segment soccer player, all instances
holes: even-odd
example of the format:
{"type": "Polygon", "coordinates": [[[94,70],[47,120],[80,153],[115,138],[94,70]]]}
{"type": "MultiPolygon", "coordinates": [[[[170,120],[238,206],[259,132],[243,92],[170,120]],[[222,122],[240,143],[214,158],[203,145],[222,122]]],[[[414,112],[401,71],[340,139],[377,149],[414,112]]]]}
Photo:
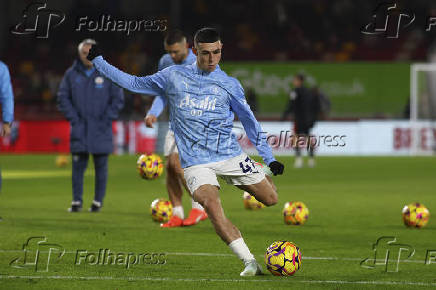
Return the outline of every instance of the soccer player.
{"type": "Polygon", "coordinates": [[[197,56],[197,62],[186,66],[171,66],[150,76],[138,77],[124,73],[106,62],[99,51],[98,47],[93,46],[88,57],[99,71],[122,87],[135,92],[166,97],[169,105],[170,119],[187,185],[195,200],[204,207],[218,235],[244,263],[245,267],[240,276],[254,276],[262,273],[261,268],[245,243],[240,232],[225,215],[219,197],[218,175],[229,183],[252,194],[259,201],[270,207],[277,203],[277,194],[265,177],[263,171],[242,151],[232,131],[235,112],[237,114],[251,142],[256,145],[257,150],[274,175],[283,174],[284,166],[273,157],[272,151],[266,141],[266,136],[246,102],[243,89],[238,80],[229,76],[221,70],[218,64],[221,58],[222,43],[218,32],[212,28],[203,28],[195,33],[193,51],[197,56]]]}
{"type": "Polygon", "coordinates": [[[14,99],[11,82],[10,76],[8,68],[4,63],[0,61],[0,103],[2,107],[2,127],[0,133],[1,137],[9,136],[11,132],[11,125],[13,120],[14,114],[14,99]]]}
{"type": "MultiPolygon", "coordinates": [[[[184,211],[182,205],[182,193],[183,195],[182,183],[187,191],[189,191],[184,178],[180,162],[173,132],[170,123],[168,131],[165,138],[164,150],[164,154],[167,160],[166,165],[167,170],[166,179],[166,183],[168,194],[173,206],[173,215],[167,223],[160,225],[163,227],[175,227],[195,225],[201,220],[207,219],[207,215],[202,206],[191,198],[192,208],[187,219],[184,219],[184,211]]],[[[172,65],[185,65],[194,63],[197,60],[191,49],[189,48],[186,37],[180,30],[173,30],[168,33],[164,40],[164,47],[167,53],[160,58],[158,69],[160,71],[172,65]]],[[[161,114],[166,103],[166,98],[157,95],[154,100],[151,108],[147,114],[145,121],[147,127],[152,127],[157,118],[161,114]]]]}
{"type": "MultiPolygon", "coordinates": [[[[10,76],[8,68],[4,63],[0,61],[0,102],[2,109],[2,126],[0,129],[0,136],[3,137],[9,136],[11,133],[11,126],[14,116],[14,99],[11,82],[10,76]]],[[[1,172],[0,168],[0,190],[1,192],[2,181],[1,172]]],[[[0,221],[2,220],[0,217],[0,221]]]]}
{"type": "Polygon", "coordinates": [[[294,133],[296,142],[294,142],[296,158],[295,157],[294,168],[301,168],[303,165],[303,160],[301,156],[300,146],[300,137],[304,144],[306,144],[309,152],[308,167],[315,167],[314,150],[314,145],[311,141],[310,134],[310,130],[314,126],[320,112],[320,103],[319,98],[312,93],[312,91],[305,87],[304,84],[305,77],[301,74],[294,75],[293,82],[294,90],[291,91],[288,105],[282,116],[282,120],[285,120],[288,114],[292,112],[294,113],[294,133]]]}

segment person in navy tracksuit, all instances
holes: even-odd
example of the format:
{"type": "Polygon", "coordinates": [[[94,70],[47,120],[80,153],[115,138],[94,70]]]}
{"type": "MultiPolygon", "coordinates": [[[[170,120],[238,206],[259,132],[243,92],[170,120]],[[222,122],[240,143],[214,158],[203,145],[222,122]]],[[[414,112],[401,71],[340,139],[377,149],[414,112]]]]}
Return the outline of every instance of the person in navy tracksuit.
{"type": "Polygon", "coordinates": [[[73,200],[69,212],[79,212],[82,208],[83,183],[84,173],[88,165],[89,154],[93,155],[95,171],[95,195],[90,210],[92,212],[97,212],[101,209],[106,190],[108,167],[108,155],[113,151],[112,132],[112,120],[116,119],[123,105],[124,99],[122,89],[101,75],[86,58],[90,48],[96,42],[91,39],[86,39],[78,45],[79,57],[66,72],[60,85],[58,93],[58,107],[71,124],[70,145],[72,156],[72,182],[73,200]]]}

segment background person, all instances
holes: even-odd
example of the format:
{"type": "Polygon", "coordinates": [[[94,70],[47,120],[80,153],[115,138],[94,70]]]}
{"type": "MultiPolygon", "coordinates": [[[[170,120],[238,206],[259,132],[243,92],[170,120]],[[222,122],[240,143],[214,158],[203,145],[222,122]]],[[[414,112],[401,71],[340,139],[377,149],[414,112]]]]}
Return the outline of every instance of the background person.
{"type": "MultiPolygon", "coordinates": [[[[161,226],[164,227],[174,227],[195,225],[200,221],[206,219],[207,215],[202,206],[191,198],[192,209],[187,219],[184,219],[184,212],[182,204],[183,186],[189,192],[188,188],[185,181],[174,136],[174,132],[171,128],[171,123],[169,123],[169,129],[165,137],[164,152],[166,159],[166,184],[169,198],[173,206],[173,214],[169,221],[161,226]]],[[[186,36],[179,30],[173,30],[168,33],[164,40],[164,47],[167,53],[162,56],[159,62],[158,70],[160,71],[172,65],[185,65],[194,63],[197,59],[189,47],[186,36]]],[[[156,96],[150,109],[145,118],[146,127],[152,127],[152,124],[162,112],[167,99],[160,96],[156,96]]]]}
{"type": "Polygon", "coordinates": [[[314,145],[309,138],[310,134],[310,130],[314,127],[315,123],[318,118],[320,111],[320,102],[318,97],[314,95],[312,91],[304,86],[305,75],[299,74],[293,77],[293,85],[294,89],[290,92],[288,104],[282,116],[282,120],[285,120],[289,113],[293,113],[294,119],[294,140],[293,144],[295,148],[296,160],[295,158],[294,168],[301,168],[303,165],[303,160],[301,156],[301,151],[300,144],[303,143],[308,148],[309,154],[308,167],[315,167],[314,152],[314,145]]]}
{"type": "MultiPolygon", "coordinates": [[[[10,74],[7,66],[0,60],[0,102],[2,110],[2,125],[0,129],[0,137],[6,137],[10,136],[11,132],[11,125],[14,118],[14,99],[11,81],[10,74]]],[[[2,183],[1,167],[0,170],[0,191],[1,193],[2,183]]]]}
{"type": "Polygon", "coordinates": [[[11,126],[14,116],[14,99],[11,81],[10,74],[8,68],[4,62],[0,61],[0,102],[2,109],[2,125],[0,135],[2,137],[9,136],[11,133],[11,126]]]}
{"type": "Polygon", "coordinates": [[[318,86],[314,86],[311,90],[313,95],[315,99],[318,99],[319,105],[319,111],[318,118],[316,119],[323,120],[327,120],[331,111],[331,103],[330,99],[328,95],[322,91],[320,89],[318,86]]]}
{"type": "Polygon", "coordinates": [[[58,106],[60,110],[71,124],[70,143],[70,148],[72,155],[72,183],[73,199],[69,212],[79,212],[82,208],[83,182],[84,174],[88,164],[89,154],[93,155],[95,171],[95,193],[90,212],[97,212],[101,209],[106,190],[108,167],[108,156],[113,150],[112,121],[116,119],[123,105],[123,90],[101,75],[86,58],[92,45],[97,43],[91,39],[86,39],[78,45],[78,53],[79,57],[66,72],[60,85],[58,93],[58,106]]]}

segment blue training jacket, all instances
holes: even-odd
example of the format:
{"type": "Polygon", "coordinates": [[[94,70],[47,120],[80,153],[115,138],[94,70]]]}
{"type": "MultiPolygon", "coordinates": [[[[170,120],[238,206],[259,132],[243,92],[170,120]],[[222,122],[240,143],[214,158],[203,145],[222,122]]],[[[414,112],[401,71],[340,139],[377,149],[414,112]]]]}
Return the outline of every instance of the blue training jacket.
{"type": "Polygon", "coordinates": [[[241,154],[242,150],[235,136],[232,132],[234,113],[237,114],[250,140],[256,147],[266,164],[270,164],[275,159],[269,146],[266,141],[266,134],[258,123],[245,99],[243,88],[237,79],[230,77],[217,66],[213,72],[206,72],[199,69],[196,63],[184,66],[171,66],[150,76],[138,77],[127,74],[119,70],[105,61],[101,55],[92,60],[96,69],[122,87],[134,92],[152,95],[159,95],[168,99],[170,114],[170,119],[175,135],[175,139],[183,168],[196,165],[226,160],[241,154]]]}
{"type": "Polygon", "coordinates": [[[2,121],[4,122],[11,123],[14,118],[14,99],[10,76],[8,68],[4,63],[0,61],[0,103],[2,107],[2,121]]]}

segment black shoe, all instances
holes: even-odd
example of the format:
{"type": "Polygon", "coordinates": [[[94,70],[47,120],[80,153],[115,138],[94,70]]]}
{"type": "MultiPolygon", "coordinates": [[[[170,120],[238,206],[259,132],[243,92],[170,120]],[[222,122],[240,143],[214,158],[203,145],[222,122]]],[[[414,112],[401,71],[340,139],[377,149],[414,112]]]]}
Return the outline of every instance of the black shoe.
{"type": "Polygon", "coordinates": [[[68,212],[80,212],[82,209],[82,205],[80,201],[73,201],[70,208],[68,208],[68,212]]]}
{"type": "Polygon", "coordinates": [[[89,207],[89,212],[99,212],[101,210],[102,204],[103,203],[94,200],[90,208],[89,207]]]}

